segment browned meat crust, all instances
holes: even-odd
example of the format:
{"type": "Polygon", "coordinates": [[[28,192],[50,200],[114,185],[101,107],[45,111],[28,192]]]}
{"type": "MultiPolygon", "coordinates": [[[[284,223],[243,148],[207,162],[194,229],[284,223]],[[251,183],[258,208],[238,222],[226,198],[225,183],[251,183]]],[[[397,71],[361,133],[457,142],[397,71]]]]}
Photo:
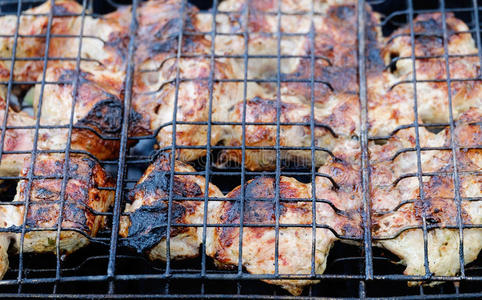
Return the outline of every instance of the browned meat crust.
{"type": "MultiPolygon", "coordinates": [[[[215,259],[216,265],[224,267],[232,267],[241,263],[248,272],[256,274],[275,274],[276,257],[275,253],[276,243],[276,234],[275,223],[277,210],[279,214],[278,256],[277,261],[279,274],[311,274],[311,262],[314,261],[315,268],[314,272],[318,274],[323,273],[326,266],[326,259],[336,237],[331,230],[318,226],[329,226],[339,235],[347,237],[360,237],[361,231],[358,223],[342,215],[336,213],[330,205],[323,203],[316,203],[316,222],[317,228],[314,232],[311,227],[312,219],[311,185],[301,183],[290,177],[281,177],[279,184],[279,195],[281,199],[278,207],[275,198],[275,178],[259,177],[247,182],[244,188],[244,211],[242,245],[239,244],[241,203],[240,197],[242,187],[237,187],[226,196],[231,201],[224,201],[217,207],[210,211],[209,223],[223,225],[209,229],[206,248],[207,254],[215,259]],[[315,234],[315,257],[312,256],[313,236],[315,234]],[[239,262],[239,250],[242,249],[242,258],[239,262]],[[300,201],[289,201],[294,198],[300,201]]],[[[301,294],[304,286],[318,282],[314,280],[263,280],[269,283],[279,285],[295,295],[301,294]]]]}
{"type": "MultiPolygon", "coordinates": [[[[204,177],[177,173],[196,172],[192,167],[176,160],[174,171],[171,173],[171,160],[169,155],[161,154],[149,167],[129,195],[132,204],[127,204],[125,211],[126,215],[121,217],[120,235],[125,238],[122,242],[126,246],[134,248],[139,252],[146,252],[151,260],[159,259],[166,260],[166,242],[168,218],[168,214],[171,213],[170,242],[170,258],[179,259],[198,256],[202,237],[202,229],[204,210],[204,197],[206,181],[204,177]],[[174,173],[172,193],[174,200],[169,212],[170,176],[174,173]],[[198,226],[177,226],[173,224],[196,225],[198,226]],[[188,201],[184,198],[197,198],[197,200],[188,201]]],[[[209,184],[208,191],[209,198],[224,196],[215,185],[209,184]]]]}
{"type": "MultiPolygon", "coordinates": [[[[104,189],[114,187],[113,182],[98,163],[90,157],[83,155],[71,154],[69,165],[67,181],[64,194],[65,199],[62,218],[61,251],[71,253],[89,242],[88,237],[94,237],[103,225],[106,217],[98,214],[107,211],[113,201],[114,195],[113,190],[104,189]]],[[[27,194],[29,182],[28,178],[20,180],[14,201],[29,202],[26,224],[27,230],[42,228],[55,228],[59,220],[60,209],[62,204],[61,194],[62,178],[54,179],[62,176],[65,160],[64,155],[48,154],[50,155],[40,154],[35,161],[33,175],[41,178],[33,179],[31,184],[30,195],[27,194]]],[[[51,240],[55,241],[56,231],[30,231],[25,234],[23,252],[55,252],[55,244],[51,240]]],[[[26,160],[25,166],[20,175],[27,178],[30,170],[30,161],[26,160]]],[[[20,214],[24,214],[24,206],[19,206],[20,214]]]]}
{"type": "Polygon", "coordinates": [[[26,160],[20,176],[25,177],[18,184],[14,201],[20,204],[0,205],[0,227],[12,229],[9,231],[0,233],[0,278],[8,268],[8,257],[7,250],[12,239],[16,250],[20,250],[21,235],[18,233],[26,219],[25,227],[26,231],[23,241],[23,252],[56,252],[57,226],[63,201],[63,209],[60,238],[60,251],[64,254],[69,254],[88,244],[90,238],[95,237],[100,228],[104,225],[105,217],[100,214],[107,211],[114,200],[113,181],[96,161],[86,155],[71,154],[67,171],[68,177],[63,195],[65,200],[61,199],[62,177],[66,157],[62,154],[39,154],[35,159],[32,183],[27,179],[30,171],[30,160],[26,160]],[[28,202],[27,216],[23,215],[28,202]]]}
{"type": "MultiPolygon", "coordinates": [[[[388,43],[383,49],[383,53],[386,63],[390,64],[390,59],[394,59],[392,71],[388,70],[380,76],[369,76],[368,81],[368,115],[370,127],[370,136],[387,136],[402,125],[412,124],[414,120],[414,89],[412,80],[414,79],[413,68],[412,51],[409,26],[404,26],[392,34],[388,39],[388,43]]],[[[449,88],[446,81],[447,73],[444,55],[442,28],[442,15],[438,13],[419,15],[414,21],[415,49],[415,68],[417,83],[418,118],[420,123],[449,123],[449,88]],[[428,56],[435,56],[435,58],[425,58],[428,56]]],[[[478,51],[466,25],[451,14],[447,14],[448,48],[450,75],[451,82],[450,89],[452,100],[453,117],[456,121],[459,116],[472,107],[478,108],[482,107],[482,84],[477,79],[480,72],[479,60],[477,56],[478,51]]]]}

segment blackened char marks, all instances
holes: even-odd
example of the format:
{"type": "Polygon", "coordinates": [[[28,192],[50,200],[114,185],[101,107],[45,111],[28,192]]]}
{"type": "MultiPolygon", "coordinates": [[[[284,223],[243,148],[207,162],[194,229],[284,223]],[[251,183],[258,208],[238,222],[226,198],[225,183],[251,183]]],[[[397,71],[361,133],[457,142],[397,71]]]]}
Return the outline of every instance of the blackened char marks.
{"type": "MultiPolygon", "coordinates": [[[[168,207],[169,192],[171,174],[170,167],[170,155],[160,154],[151,167],[150,172],[134,188],[129,194],[129,198],[133,202],[140,199],[149,199],[151,204],[146,204],[129,214],[130,223],[129,232],[126,238],[123,242],[125,246],[133,247],[139,252],[150,250],[154,246],[166,238],[167,233],[168,207]]],[[[194,176],[185,174],[174,175],[172,190],[172,195],[176,197],[199,197],[203,195],[202,189],[194,180],[194,176]]],[[[187,223],[186,216],[192,214],[201,201],[172,201],[171,212],[170,210],[172,223],[187,223]]],[[[189,227],[181,227],[171,226],[170,236],[175,236],[178,234],[186,231],[189,227]]]]}
{"type": "MultiPolygon", "coordinates": [[[[134,248],[140,253],[142,253],[149,250],[167,237],[168,212],[168,204],[162,201],[161,201],[151,206],[143,206],[131,213],[129,217],[131,224],[127,238],[121,240],[121,244],[125,246],[134,248]]],[[[181,221],[187,210],[181,205],[174,202],[171,209],[171,217],[172,223],[177,223],[181,221]]],[[[174,236],[186,230],[188,227],[183,227],[171,226],[170,236],[174,236]]]]}
{"type": "MultiPolygon", "coordinates": [[[[435,55],[439,54],[441,48],[443,50],[443,30],[442,15],[428,15],[420,18],[414,25],[414,30],[416,43],[420,48],[422,54],[428,56],[435,55]]],[[[447,34],[449,38],[455,31],[449,23],[447,23],[447,34]]]]}
{"type": "MultiPolygon", "coordinates": [[[[438,15],[436,19],[433,15],[428,18],[423,18],[415,22],[414,26],[414,30],[416,34],[427,35],[437,36],[442,37],[443,33],[443,29],[442,16],[438,15]]],[[[449,36],[454,33],[454,30],[450,24],[447,24],[447,32],[449,36]]]]}
{"type": "Polygon", "coordinates": [[[85,117],[78,121],[78,125],[82,125],[92,127],[101,134],[106,135],[114,136],[118,136],[121,130],[122,124],[123,108],[120,102],[117,98],[110,98],[112,99],[107,99],[97,102],[94,106],[88,113],[85,117]]]}
{"type": "Polygon", "coordinates": [[[59,3],[54,3],[54,4],[52,7],[52,15],[57,17],[68,16],[72,16],[77,14],[68,8],[69,3],[63,3],[65,4],[59,3]]]}
{"type": "Polygon", "coordinates": [[[73,84],[76,79],[79,81],[78,84],[82,84],[90,80],[88,80],[89,73],[81,71],[79,72],[75,70],[69,69],[62,69],[61,73],[59,77],[59,81],[63,84],[73,84]]]}
{"type": "Polygon", "coordinates": [[[161,53],[170,53],[174,51],[177,47],[177,40],[182,30],[183,22],[182,18],[173,18],[168,21],[158,30],[153,34],[156,40],[149,45],[149,52],[154,55],[161,53]]]}
{"type": "Polygon", "coordinates": [[[108,49],[112,49],[117,52],[117,53],[122,59],[123,62],[125,62],[127,55],[128,51],[128,47],[129,41],[130,39],[128,34],[124,32],[112,32],[109,36],[108,41],[105,42],[104,47],[108,49]]]}
{"type": "MultiPolygon", "coordinates": [[[[165,155],[161,155],[154,164],[155,166],[153,170],[147,175],[145,179],[140,182],[136,186],[128,195],[133,202],[135,197],[139,192],[145,197],[153,196],[166,201],[169,194],[170,179],[171,173],[169,166],[169,161],[165,155]]],[[[179,174],[181,175],[174,175],[172,190],[173,196],[184,197],[197,197],[202,196],[203,193],[200,186],[192,180],[192,176],[179,174]]]]}

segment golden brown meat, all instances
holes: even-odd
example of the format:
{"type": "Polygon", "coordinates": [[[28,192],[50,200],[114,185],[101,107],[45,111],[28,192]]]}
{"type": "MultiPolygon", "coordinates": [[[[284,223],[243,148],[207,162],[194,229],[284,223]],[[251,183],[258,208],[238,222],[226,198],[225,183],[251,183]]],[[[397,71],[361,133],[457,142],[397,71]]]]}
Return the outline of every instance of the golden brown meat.
{"type": "MultiPolygon", "coordinates": [[[[423,199],[419,194],[419,186],[417,173],[417,156],[414,150],[394,155],[402,149],[415,148],[415,138],[413,129],[401,131],[383,146],[373,146],[378,152],[385,152],[385,158],[372,164],[371,186],[373,237],[376,241],[376,245],[383,247],[398,255],[407,267],[404,273],[408,275],[425,275],[422,224],[422,215],[426,218],[427,226],[438,226],[427,233],[429,272],[441,276],[454,276],[460,270],[459,255],[459,235],[457,217],[456,187],[453,176],[454,170],[452,152],[450,146],[450,128],[445,129],[436,135],[420,128],[422,143],[434,147],[444,147],[448,150],[426,150],[421,152],[421,162],[423,175],[423,199]],[[447,226],[455,226],[455,229],[448,229],[447,226]]],[[[481,209],[482,183],[480,171],[482,167],[482,152],[479,147],[482,143],[482,133],[480,124],[482,117],[480,111],[472,109],[461,116],[454,133],[457,148],[456,153],[457,170],[459,174],[460,212],[462,225],[482,225],[481,209]]],[[[482,247],[482,229],[463,229],[463,241],[465,264],[469,263],[476,259],[482,247]]]]}
{"type": "MultiPolygon", "coordinates": [[[[168,218],[168,214],[171,213],[170,244],[170,259],[178,259],[196,257],[199,253],[199,248],[202,241],[203,230],[202,228],[204,212],[204,197],[206,181],[204,177],[179,173],[195,172],[194,168],[179,161],[175,162],[174,174],[172,190],[173,199],[171,208],[169,208],[169,193],[171,170],[171,161],[169,155],[161,154],[149,167],[129,195],[132,204],[126,204],[125,215],[121,217],[120,228],[120,235],[125,238],[122,242],[126,246],[134,248],[139,252],[146,252],[151,260],[159,259],[165,261],[167,257],[166,248],[166,241],[168,218]],[[197,198],[193,200],[184,201],[188,198],[197,198]],[[183,224],[188,226],[178,226],[174,224],[183,224]]],[[[209,183],[208,194],[209,198],[219,198],[224,196],[215,185],[209,183]]],[[[208,207],[216,205],[216,201],[211,201],[208,207]]]]}
{"type": "MultiPolygon", "coordinates": [[[[275,197],[275,179],[267,177],[260,177],[246,182],[244,199],[240,201],[242,187],[237,187],[225,197],[234,199],[230,201],[223,201],[219,206],[210,211],[209,224],[229,225],[221,227],[209,227],[206,249],[208,255],[212,257],[217,265],[227,268],[242,264],[249,273],[271,275],[275,274],[276,257],[275,253],[276,241],[276,233],[275,224],[277,207],[275,197]],[[241,201],[244,201],[244,211],[242,243],[239,245],[241,201]],[[242,258],[239,262],[240,249],[242,249],[242,258]]],[[[330,249],[337,238],[331,230],[326,228],[317,228],[315,233],[312,228],[312,213],[311,184],[303,184],[292,178],[281,176],[279,184],[279,214],[278,255],[277,260],[279,275],[310,275],[312,271],[317,274],[323,273],[326,266],[326,259],[330,249]],[[313,236],[315,236],[315,255],[312,257],[313,236]],[[311,270],[311,261],[314,261],[315,269],[311,270]],[[301,201],[289,201],[296,198],[301,201]]],[[[361,232],[357,221],[338,214],[328,203],[316,203],[316,226],[328,226],[338,234],[347,237],[360,238],[361,232]]],[[[263,280],[269,283],[279,285],[294,295],[300,295],[304,286],[318,282],[318,280],[263,280]]],[[[326,188],[320,186],[320,193],[326,188]]]]}

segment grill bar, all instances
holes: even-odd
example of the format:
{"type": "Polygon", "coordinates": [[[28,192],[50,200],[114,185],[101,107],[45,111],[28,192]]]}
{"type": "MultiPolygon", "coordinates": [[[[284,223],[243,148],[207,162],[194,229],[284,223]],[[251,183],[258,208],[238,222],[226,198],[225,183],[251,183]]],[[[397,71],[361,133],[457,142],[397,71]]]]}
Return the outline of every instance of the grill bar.
{"type": "MultiPolygon", "coordinates": [[[[60,196],[61,203],[60,204],[60,210],[57,224],[56,247],[56,282],[53,289],[53,294],[57,293],[57,280],[59,280],[61,275],[61,251],[60,246],[61,232],[64,213],[64,206],[66,201],[67,201],[65,193],[67,182],[69,179],[70,157],[71,144],[74,119],[74,115],[78,94],[79,76],[75,76],[73,84],[73,92],[72,107],[70,113],[70,115],[67,142],[65,150],[65,155],[64,164],[62,172],[62,177],[60,196]]],[[[83,0],[82,7],[83,7],[81,19],[80,37],[79,39],[78,54],[76,62],[76,70],[77,74],[80,74],[80,58],[83,41],[83,36],[85,21],[85,16],[86,0],[83,0]]]]}
{"type": "MultiPolygon", "coordinates": [[[[39,136],[39,128],[42,109],[39,109],[36,116],[35,132],[33,144],[33,150],[31,155],[29,172],[27,176],[28,180],[26,192],[27,196],[25,206],[25,212],[23,218],[19,250],[19,268],[17,280],[18,284],[18,293],[22,293],[23,269],[24,255],[23,250],[26,231],[26,224],[30,201],[31,195],[33,178],[35,167],[35,161],[37,157],[37,148],[39,136]]],[[[46,39],[46,44],[43,65],[43,69],[46,70],[48,63],[48,56],[50,45],[50,32],[52,27],[53,17],[53,13],[51,9],[48,19],[46,39]]],[[[39,98],[39,102],[38,106],[42,108],[42,104],[45,86],[46,72],[42,72],[42,77],[39,98]]],[[[50,4],[54,5],[54,0],[51,0],[50,4]]],[[[20,18],[19,14],[16,18],[20,18]]]]}
{"type": "MultiPolygon", "coordinates": [[[[361,114],[360,125],[361,164],[362,168],[362,183],[363,195],[362,194],[363,205],[364,244],[365,268],[365,274],[366,280],[373,280],[373,268],[372,239],[371,230],[365,230],[371,227],[371,208],[369,192],[370,187],[369,178],[368,138],[368,120],[367,97],[367,86],[366,77],[362,75],[367,73],[366,72],[365,52],[366,46],[365,42],[366,38],[365,26],[366,22],[365,5],[365,0],[360,0],[358,3],[358,58],[359,85],[360,109],[361,114]]],[[[359,284],[364,289],[365,285],[359,284]]],[[[365,296],[363,291],[363,297],[365,296]]]]}
{"type": "Polygon", "coordinates": [[[137,12],[138,0],[133,0],[131,20],[129,30],[129,41],[127,61],[126,72],[125,88],[123,116],[121,132],[120,150],[117,171],[117,172],[114,207],[113,212],[112,231],[110,239],[109,260],[107,270],[107,275],[109,283],[109,294],[115,293],[115,283],[113,279],[114,278],[116,265],[117,244],[119,229],[121,202],[123,198],[123,185],[125,174],[127,147],[128,132],[131,102],[134,68],[135,35],[137,28],[137,12]]]}
{"type": "Polygon", "coordinates": [[[449,111],[450,129],[450,142],[452,153],[453,175],[454,187],[454,191],[457,213],[457,223],[459,234],[459,255],[460,271],[461,277],[465,277],[465,269],[464,246],[463,242],[464,238],[461,201],[460,188],[460,179],[457,162],[457,151],[459,150],[456,144],[455,137],[455,124],[453,115],[452,98],[452,85],[450,75],[450,64],[447,56],[449,52],[448,47],[448,38],[445,7],[445,0],[440,0],[440,4],[442,16],[442,20],[444,47],[445,64],[447,76],[446,75],[447,82],[449,111]]]}
{"type": "MultiPolygon", "coordinates": [[[[412,65],[412,72],[414,96],[414,103],[413,107],[414,113],[414,124],[416,144],[417,166],[417,171],[416,176],[418,177],[419,195],[422,202],[425,202],[424,188],[422,170],[421,152],[419,126],[418,116],[417,81],[416,72],[415,49],[415,43],[414,20],[413,5],[411,0],[407,0],[408,11],[408,21],[410,28],[411,47],[412,65]]],[[[422,209],[422,220],[423,238],[424,258],[425,278],[428,278],[430,276],[430,272],[428,256],[428,236],[427,227],[426,212],[422,209]]]]}

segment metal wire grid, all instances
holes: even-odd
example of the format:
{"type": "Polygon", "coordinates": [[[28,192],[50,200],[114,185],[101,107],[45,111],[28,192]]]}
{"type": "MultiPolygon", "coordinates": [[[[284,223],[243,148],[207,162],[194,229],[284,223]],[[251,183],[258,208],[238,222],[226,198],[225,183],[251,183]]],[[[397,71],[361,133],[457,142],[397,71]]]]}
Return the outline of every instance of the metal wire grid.
{"type": "MultiPolygon", "coordinates": [[[[23,294],[22,286],[52,283],[54,293],[59,296],[69,296],[64,294],[58,294],[58,286],[69,282],[108,282],[108,289],[104,291],[114,296],[119,288],[118,283],[126,281],[161,280],[164,283],[164,293],[156,297],[222,297],[234,294],[210,294],[207,286],[210,280],[236,280],[236,297],[257,298],[259,297],[271,298],[270,295],[248,295],[242,293],[243,288],[252,284],[251,279],[312,278],[357,282],[358,293],[354,296],[370,297],[367,288],[371,283],[385,284],[387,280],[407,281],[407,280],[443,280],[443,281],[463,282],[482,280],[480,275],[467,275],[463,255],[460,255],[461,275],[450,277],[430,276],[427,257],[427,230],[437,227],[427,223],[424,215],[422,228],[424,233],[425,268],[427,273],[424,276],[407,276],[393,273],[386,275],[377,274],[373,262],[380,258],[373,254],[371,230],[366,230],[363,238],[363,253],[350,259],[362,260],[361,273],[344,274],[314,274],[314,243],[312,248],[312,273],[306,276],[291,276],[279,273],[277,258],[278,258],[279,227],[305,227],[299,224],[279,224],[280,203],[289,201],[310,201],[312,204],[313,223],[306,227],[312,227],[314,241],[316,228],[329,228],[327,225],[316,224],[316,203],[325,202],[333,206],[331,201],[316,199],[279,199],[279,176],[295,176],[309,178],[315,195],[316,187],[314,183],[317,176],[328,177],[336,187],[336,182],[327,174],[317,173],[314,166],[314,155],[316,151],[327,151],[327,149],[314,147],[314,126],[322,126],[332,129],[324,124],[314,124],[314,83],[325,83],[316,81],[313,71],[316,59],[327,59],[315,56],[314,51],[307,57],[311,63],[310,79],[287,80],[282,77],[280,71],[281,58],[289,58],[280,51],[281,37],[290,34],[281,32],[273,33],[277,37],[277,55],[254,56],[248,53],[249,32],[245,27],[241,33],[245,42],[245,53],[234,58],[243,58],[245,70],[243,79],[221,80],[211,71],[207,80],[210,91],[209,110],[212,111],[213,83],[227,81],[242,82],[244,84],[244,98],[246,99],[247,82],[270,82],[277,85],[277,101],[279,104],[281,83],[295,81],[309,83],[311,87],[311,121],[306,123],[280,123],[280,105],[277,105],[277,123],[262,123],[262,125],[276,125],[276,147],[263,147],[262,149],[276,150],[276,172],[251,172],[244,169],[245,153],[247,149],[260,149],[260,147],[247,147],[244,142],[240,147],[231,147],[232,149],[242,149],[242,161],[239,169],[224,171],[211,169],[211,156],[206,156],[205,170],[191,173],[170,172],[169,208],[172,207],[172,200],[193,200],[204,201],[205,210],[203,224],[172,224],[172,217],[169,209],[167,231],[170,231],[171,226],[198,226],[204,228],[203,241],[206,239],[206,228],[211,226],[220,227],[220,225],[207,224],[206,215],[208,201],[226,201],[226,199],[213,199],[207,196],[207,184],[204,197],[198,199],[175,197],[172,191],[174,174],[195,174],[205,176],[207,182],[219,176],[238,177],[242,186],[251,175],[273,175],[276,179],[276,222],[275,274],[251,275],[242,270],[242,239],[239,239],[240,254],[237,272],[212,270],[204,254],[201,257],[200,268],[179,269],[169,260],[154,274],[123,274],[116,271],[126,257],[118,253],[118,227],[126,190],[137,180],[128,178],[131,166],[147,165],[152,159],[147,155],[131,154],[127,151],[127,142],[129,139],[147,139],[157,135],[157,132],[151,137],[127,137],[134,66],[133,61],[138,1],[133,1],[128,59],[125,82],[126,93],[124,100],[125,109],[120,139],[121,149],[117,161],[101,161],[102,165],[116,169],[115,203],[112,212],[100,214],[112,217],[112,230],[99,237],[87,237],[96,244],[108,245],[108,255],[99,256],[107,259],[107,269],[102,275],[63,276],[62,273],[67,270],[62,267],[59,244],[60,226],[27,230],[53,230],[57,232],[56,248],[57,248],[55,276],[28,278],[22,249],[20,251],[16,279],[8,279],[1,281],[2,285],[18,287],[17,294],[9,294],[9,296],[28,296],[28,294],[23,294]],[[280,125],[311,126],[311,147],[280,147],[280,125]],[[264,80],[247,78],[248,60],[252,58],[273,58],[277,60],[277,78],[264,80]],[[311,150],[312,164],[311,170],[281,170],[281,150],[311,150]],[[171,294],[175,279],[201,279],[200,292],[192,295],[171,294]]],[[[173,126],[172,145],[168,150],[205,148],[209,154],[213,150],[230,147],[210,145],[211,128],[214,125],[239,125],[243,128],[242,139],[245,140],[245,126],[259,124],[246,122],[246,101],[243,103],[243,116],[241,122],[212,122],[211,115],[208,122],[181,122],[176,120],[177,105],[174,106],[173,122],[162,126],[173,126]],[[176,124],[208,125],[208,139],[206,146],[176,146],[176,124]]],[[[416,129],[416,149],[401,149],[396,155],[407,151],[416,151],[418,173],[403,175],[417,177],[421,186],[422,176],[433,176],[435,173],[422,173],[420,155],[422,151],[450,150],[453,154],[454,174],[453,174],[456,186],[455,200],[457,205],[457,226],[452,227],[458,229],[460,237],[463,237],[463,228],[470,228],[462,224],[460,208],[461,200],[479,201],[480,199],[462,199],[459,192],[459,174],[455,154],[458,149],[451,134],[451,146],[444,149],[420,147],[418,127],[450,127],[452,134],[454,127],[452,108],[450,107],[450,122],[446,124],[419,124],[416,117],[414,123],[397,128],[394,133],[400,129],[412,127],[416,129]]],[[[366,63],[364,59],[358,61],[361,106],[361,135],[363,178],[364,226],[370,229],[369,186],[367,145],[370,139],[385,139],[389,137],[369,137],[367,130],[366,63]]],[[[473,23],[470,32],[475,36],[479,59],[482,62],[479,14],[481,10],[476,0],[472,1],[472,6],[467,8],[447,8],[443,0],[439,1],[439,9],[429,11],[473,12],[473,23]]],[[[7,106],[10,103],[13,85],[40,83],[43,88],[46,84],[61,84],[62,82],[45,82],[45,72],[40,82],[16,82],[12,80],[14,62],[23,59],[15,56],[18,29],[14,36],[13,58],[4,58],[12,61],[11,77],[9,81],[0,84],[8,85],[7,106]]],[[[211,12],[213,17],[212,32],[201,33],[211,35],[210,70],[214,70],[215,59],[227,56],[214,55],[215,36],[221,34],[216,31],[216,23],[214,21],[217,14],[230,14],[230,12],[217,11],[217,1],[215,1],[211,12]]],[[[430,12],[415,10],[411,1],[407,1],[407,8],[386,17],[381,26],[390,22],[394,16],[405,15],[410,26],[410,36],[414,40],[413,20],[416,13],[430,12]]],[[[53,151],[36,150],[39,129],[59,128],[59,126],[43,126],[39,124],[41,110],[37,110],[37,121],[34,127],[21,127],[35,130],[34,151],[28,179],[29,183],[38,178],[32,174],[34,158],[40,153],[53,151]]],[[[70,115],[71,122],[67,127],[69,131],[69,142],[65,151],[66,155],[63,175],[56,178],[62,178],[61,198],[63,199],[67,180],[69,153],[83,152],[70,149],[72,129],[77,127],[72,124],[74,110],[70,115]]],[[[79,56],[75,58],[52,58],[47,56],[50,38],[54,37],[49,31],[54,15],[48,14],[49,19],[47,35],[45,36],[47,46],[43,58],[32,58],[43,61],[45,71],[48,60],[75,60],[78,71],[82,60],[85,60],[79,56]]],[[[427,80],[417,80],[414,60],[434,57],[414,57],[414,43],[412,43],[412,57],[400,57],[395,59],[412,59],[414,77],[412,81],[400,82],[396,84],[412,84],[415,92],[414,114],[417,116],[416,84],[427,80]]],[[[358,57],[365,57],[365,26],[358,26],[358,57]]],[[[182,54],[182,36],[200,34],[188,32],[184,28],[179,32],[178,48],[174,58],[177,61],[186,57],[196,56],[182,54]]],[[[312,6],[310,10],[294,14],[308,14],[312,21],[310,32],[310,46],[314,49],[315,37],[313,16],[318,14],[312,6]]],[[[241,200],[240,225],[226,225],[240,227],[240,237],[243,233],[243,227],[254,226],[273,227],[273,225],[244,224],[244,202],[241,200]]],[[[443,25],[444,57],[448,71],[449,70],[448,58],[453,56],[448,54],[447,41],[449,36],[445,24],[443,25]]],[[[358,25],[366,24],[366,15],[363,13],[365,1],[358,1],[358,25]]],[[[458,80],[474,81],[482,78],[430,80],[430,82],[447,82],[449,88],[449,103],[451,107],[451,83],[458,80]]],[[[264,12],[277,17],[278,29],[280,28],[281,16],[287,14],[282,9],[280,2],[275,12],[264,12]]],[[[192,79],[181,78],[178,66],[175,80],[169,84],[176,85],[176,103],[180,83],[192,79]]],[[[457,297],[477,297],[479,293],[460,293],[456,284],[454,293],[457,297]]],[[[93,15],[86,12],[87,7],[92,7],[93,1],[83,1],[84,10],[80,16],[84,20],[86,16],[93,15]]],[[[434,298],[450,297],[454,295],[424,295],[424,287],[419,288],[420,297],[434,298]]],[[[0,154],[13,154],[18,152],[3,151],[5,130],[2,130],[0,154]]],[[[28,210],[29,200],[24,203],[2,202],[2,205],[24,205],[28,210]]],[[[22,1],[11,1],[17,3],[17,16],[22,10],[22,1]]],[[[317,295],[316,288],[309,288],[308,297],[317,295]]],[[[20,230],[22,242],[26,231],[25,225],[20,230]]],[[[17,129],[6,126],[7,115],[4,118],[3,129],[17,129]]],[[[167,237],[167,257],[169,257],[169,236],[167,237]]],[[[20,177],[2,177],[0,179],[21,179],[20,177]]],[[[77,89],[77,79],[73,81],[74,91],[77,89]]],[[[241,199],[245,199],[244,189],[241,189],[241,199]]],[[[174,169],[174,158],[171,158],[171,169],[174,169]]],[[[420,189],[420,198],[424,198],[423,189],[420,189]]],[[[82,37],[79,44],[79,54],[82,46],[82,37]]],[[[183,2],[183,14],[187,3],[183,2]]],[[[461,242],[460,253],[463,253],[463,246],[461,242]]],[[[246,10],[243,13],[246,17],[249,12],[246,10]]],[[[41,105],[42,91],[39,104],[41,105]]],[[[481,228],[477,225],[471,227],[481,228]]],[[[61,218],[57,224],[61,224],[61,218]]],[[[130,296],[122,294],[118,296],[130,296]]],[[[273,296],[277,295],[275,290],[273,296]]]]}

